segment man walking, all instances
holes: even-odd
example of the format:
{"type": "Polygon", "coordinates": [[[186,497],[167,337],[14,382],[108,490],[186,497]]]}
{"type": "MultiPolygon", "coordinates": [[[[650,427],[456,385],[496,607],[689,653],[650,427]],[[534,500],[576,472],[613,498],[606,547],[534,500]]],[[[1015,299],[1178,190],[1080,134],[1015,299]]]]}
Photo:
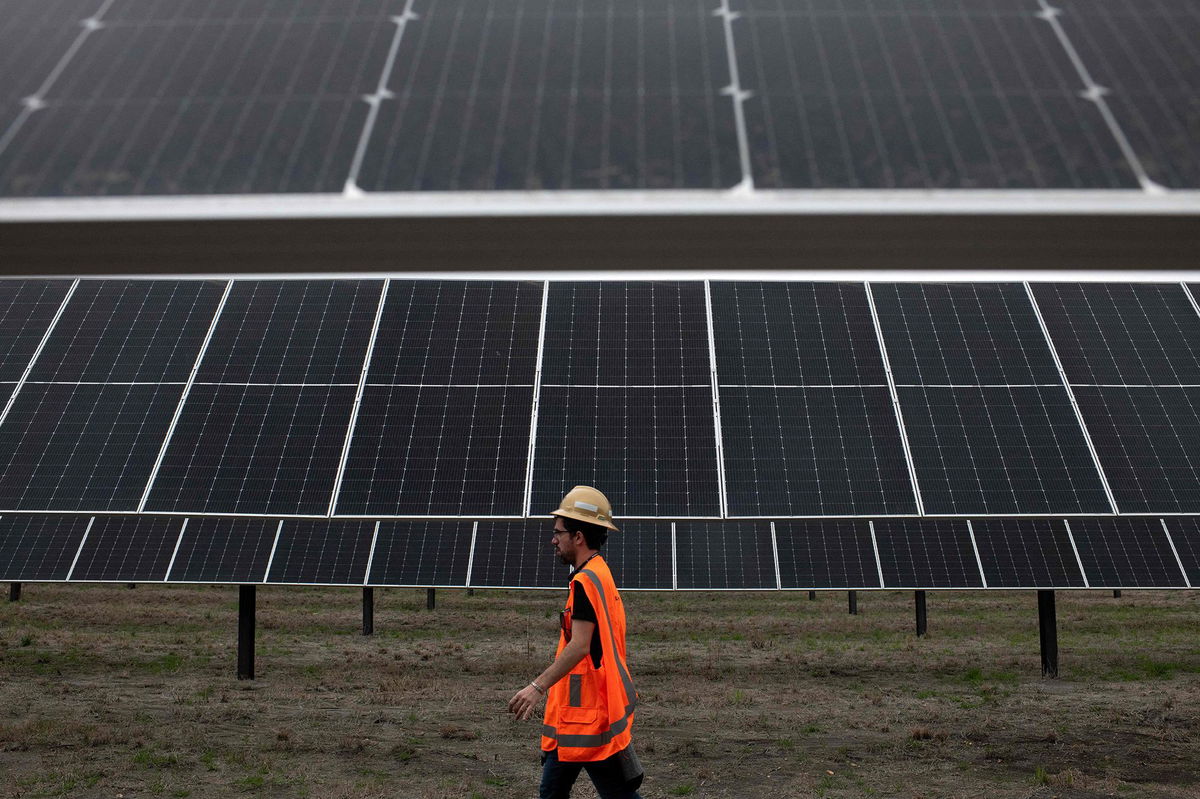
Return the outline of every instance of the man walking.
{"type": "Polygon", "coordinates": [[[601,799],[640,799],[637,789],[642,781],[642,771],[630,741],[637,696],[626,664],[625,613],[613,576],[599,551],[607,539],[608,531],[619,531],[612,522],[610,501],[598,490],[588,486],[575,486],[551,514],[556,517],[552,541],[555,553],[563,563],[572,566],[570,588],[565,609],[561,613],[561,630],[555,659],[550,666],[509,701],[509,709],[520,721],[530,718],[542,696],[547,698],[542,732],[543,768],[540,799],[566,799],[581,770],[586,769],[601,799]]]}

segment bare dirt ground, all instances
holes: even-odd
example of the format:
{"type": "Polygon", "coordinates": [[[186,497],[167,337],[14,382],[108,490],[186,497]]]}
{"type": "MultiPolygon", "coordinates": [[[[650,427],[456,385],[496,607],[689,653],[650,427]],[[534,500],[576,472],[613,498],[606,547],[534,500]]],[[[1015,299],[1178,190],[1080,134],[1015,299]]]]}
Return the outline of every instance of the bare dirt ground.
{"type": "MultiPolygon", "coordinates": [[[[1040,678],[1036,600],[1034,593],[929,593],[929,637],[914,638],[911,592],[860,593],[860,616],[847,616],[845,594],[686,593],[625,595],[631,624],[630,663],[642,698],[634,734],[648,773],[642,794],[651,797],[983,797],[992,798],[1200,797],[1200,592],[1059,592],[1061,679],[1040,678]]],[[[436,611],[426,611],[423,590],[376,590],[376,636],[360,636],[360,593],[351,589],[259,588],[257,681],[235,680],[236,588],[27,585],[20,603],[0,603],[0,796],[164,797],[527,797],[537,794],[537,725],[513,722],[504,710],[507,697],[539,672],[552,653],[561,592],[438,591],[436,611]]],[[[585,776],[574,795],[595,796],[585,776]]]]}

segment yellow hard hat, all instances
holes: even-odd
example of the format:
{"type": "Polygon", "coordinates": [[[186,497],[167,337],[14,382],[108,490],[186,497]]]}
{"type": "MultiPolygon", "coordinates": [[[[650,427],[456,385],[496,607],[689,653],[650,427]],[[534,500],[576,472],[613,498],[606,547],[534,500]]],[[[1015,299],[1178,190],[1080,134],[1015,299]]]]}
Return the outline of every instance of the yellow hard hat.
{"type": "Polygon", "coordinates": [[[558,509],[550,514],[599,525],[614,531],[619,530],[612,522],[611,504],[602,492],[593,487],[580,485],[575,487],[563,497],[558,509]]]}

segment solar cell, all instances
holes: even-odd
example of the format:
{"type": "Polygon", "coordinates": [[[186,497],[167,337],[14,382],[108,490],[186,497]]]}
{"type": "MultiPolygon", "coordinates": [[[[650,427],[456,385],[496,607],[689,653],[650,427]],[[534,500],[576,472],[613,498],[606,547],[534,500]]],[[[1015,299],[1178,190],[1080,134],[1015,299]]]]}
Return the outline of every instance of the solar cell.
{"type": "Polygon", "coordinates": [[[619,590],[636,589],[671,589],[673,585],[673,553],[671,524],[662,522],[630,521],[618,520],[619,532],[611,533],[600,552],[612,571],[619,590]]]}
{"type": "Polygon", "coordinates": [[[202,22],[186,3],[168,9],[142,1],[125,4],[69,60],[44,98],[46,106],[32,115],[12,140],[0,178],[4,195],[193,194],[342,190],[368,110],[362,96],[374,90],[396,27],[387,17],[398,12],[394,3],[347,2],[255,3],[236,10],[227,4],[214,8],[202,22]]]}
{"type": "Polygon", "coordinates": [[[351,585],[363,584],[378,521],[332,521],[290,520],[283,523],[265,582],[272,583],[351,585]]]}
{"type": "Polygon", "coordinates": [[[91,517],[84,515],[33,515],[9,514],[0,519],[0,580],[13,581],[46,581],[65,580],[83,537],[91,521],[91,517]]]}
{"type": "Polygon", "coordinates": [[[1061,384],[1061,378],[1023,285],[1018,283],[909,283],[871,284],[872,291],[893,376],[897,384],[1019,384],[1061,384]]]}
{"type": "Polygon", "coordinates": [[[717,370],[722,385],[758,385],[884,384],[886,379],[864,286],[860,283],[810,283],[788,282],[721,281],[711,283],[712,307],[717,370]]]}
{"type": "MultiPolygon", "coordinates": [[[[0,382],[15,384],[24,373],[71,286],[71,281],[41,280],[0,280],[0,382]]],[[[0,395],[7,399],[8,390],[0,386],[0,395]]]]}
{"type": "Polygon", "coordinates": [[[862,515],[881,513],[914,513],[917,507],[900,439],[894,408],[887,388],[721,388],[721,423],[729,513],[734,516],[862,515]]]}
{"type": "Polygon", "coordinates": [[[532,398],[531,387],[410,387],[366,386],[360,406],[336,509],[340,514],[522,516],[526,478],[532,398]]]}
{"type": "Polygon", "coordinates": [[[529,281],[399,280],[390,280],[386,300],[368,374],[368,382],[380,384],[532,384],[534,380],[543,290],[542,282],[529,281]]]}
{"type": "Polygon", "coordinates": [[[387,87],[393,92],[382,104],[363,169],[362,188],[385,190],[716,188],[732,186],[741,179],[732,105],[720,92],[729,82],[721,21],[712,16],[713,4],[705,0],[672,0],[642,5],[607,0],[517,1],[441,0],[417,5],[418,18],[407,30],[387,87]]]}
{"type": "Polygon", "coordinates": [[[1148,512],[1200,512],[1200,387],[1118,387],[1075,386],[1074,392],[1102,465],[1108,477],[1118,508],[1125,513],[1148,512]]]}
{"type": "Polygon", "coordinates": [[[263,580],[280,523],[276,520],[257,518],[200,517],[189,519],[168,578],[172,582],[227,583],[257,583],[263,580]]]}
{"type": "Polygon", "coordinates": [[[780,520],[774,522],[782,589],[848,588],[876,588],[881,587],[868,521],[862,520],[780,520]]]}
{"type": "Polygon", "coordinates": [[[1174,188],[1195,188],[1200,185],[1200,157],[1195,148],[1195,116],[1187,110],[1194,104],[1200,82],[1200,17],[1189,2],[1138,2],[1134,0],[1067,0],[1056,3],[1064,11],[1061,22],[1095,80],[1109,90],[1106,98],[1149,176],[1157,183],[1174,188]]]}
{"type": "Polygon", "coordinates": [[[373,585],[431,586],[462,586],[466,584],[474,525],[470,522],[420,521],[416,522],[381,522],[367,582],[373,585]]]}
{"type": "Polygon", "coordinates": [[[781,0],[747,0],[735,25],[743,86],[755,94],[745,107],[757,186],[767,188],[1132,188],[1138,185],[1097,108],[1079,95],[1084,86],[1049,24],[1037,18],[1037,4],[935,3],[786,3],[781,0]]]}
{"type": "Polygon", "coordinates": [[[1053,588],[1084,587],[1084,582],[1067,529],[1060,520],[1036,519],[1002,519],[990,518],[972,520],[972,527],[987,585],[991,588],[1053,588]]]}
{"type": "Polygon", "coordinates": [[[97,516],[88,532],[70,577],[73,582],[138,582],[166,580],[169,565],[186,521],[181,518],[141,516],[97,516]]]}
{"type": "Polygon", "coordinates": [[[702,282],[551,282],[549,292],[541,379],[544,385],[665,385],[710,384],[711,378],[704,286],[702,282]]]}
{"type": "Polygon", "coordinates": [[[1189,517],[1174,517],[1164,520],[1169,531],[1174,548],[1184,569],[1191,587],[1200,587],[1200,519],[1189,517]]]}
{"type": "Polygon", "coordinates": [[[1200,316],[1179,284],[1058,283],[1030,285],[1071,384],[1200,384],[1200,316]]]}
{"type": "Polygon", "coordinates": [[[193,512],[323,514],[328,510],[355,395],[354,386],[264,386],[196,384],[187,399],[148,496],[146,509],[193,512]]]}
{"type": "Polygon", "coordinates": [[[74,41],[82,32],[81,21],[93,13],[100,5],[99,1],[87,4],[74,0],[9,0],[5,5],[4,19],[0,21],[0,73],[6,77],[0,84],[0,103],[6,112],[13,110],[22,99],[35,94],[74,41]]]}
{"type": "Polygon", "coordinates": [[[182,391],[181,385],[25,384],[0,429],[0,502],[11,508],[39,510],[135,510],[182,391]]]}
{"type": "Polygon", "coordinates": [[[719,516],[720,509],[711,389],[706,386],[658,389],[634,388],[542,388],[539,406],[531,509],[535,514],[555,508],[565,492],[577,484],[595,485],[607,494],[616,516],[719,516]]]}
{"type": "Polygon", "coordinates": [[[1040,386],[994,387],[915,387],[898,389],[918,482],[927,514],[1106,513],[1112,510],[1065,388],[1040,386]]]}
{"type": "Polygon", "coordinates": [[[774,589],[778,587],[775,556],[769,522],[736,521],[701,522],[676,522],[676,554],[677,586],[681,589],[774,589]]]}
{"type": "Polygon", "coordinates": [[[475,538],[475,545],[468,585],[478,587],[545,588],[567,589],[570,570],[553,555],[552,533],[553,525],[547,517],[522,521],[480,521],[475,538]]]}
{"type": "Polygon", "coordinates": [[[1142,517],[1070,519],[1069,525],[1078,549],[1085,573],[1092,588],[1126,588],[1185,587],[1184,577],[1159,519],[1142,517]]]}
{"type": "Polygon", "coordinates": [[[966,522],[960,519],[890,519],[873,521],[873,526],[883,578],[885,588],[980,588],[984,585],[966,522]]]}
{"type": "Polygon", "coordinates": [[[84,280],[79,283],[29,377],[30,381],[183,382],[188,378],[224,290],[224,281],[112,280],[84,280]]]}
{"type": "Polygon", "coordinates": [[[340,280],[299,280],[247,281],[235,280],[196,377],[198,383],[358,383],[383,285],[382,281],[340,280]]]}

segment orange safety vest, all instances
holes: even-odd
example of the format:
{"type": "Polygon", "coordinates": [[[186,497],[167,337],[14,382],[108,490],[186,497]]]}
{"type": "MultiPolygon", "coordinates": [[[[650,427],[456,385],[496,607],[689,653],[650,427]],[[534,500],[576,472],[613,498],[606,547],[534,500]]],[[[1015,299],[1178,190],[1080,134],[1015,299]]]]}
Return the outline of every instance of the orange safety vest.
{"type": "MultiPolygon", "coordinates": [[[[571,613],[575,594],[574,583],[581,584],[596,613],[597,625],[603,652],[599,669],[594,666],[591,654],[586,654],[566,676],[549,688],[545,711],[541,747],[545,751],[558,750],[558,758],[563,761],[600,761],[617,753],[629,746],[637,696],[626,663],[626,623],[623,605],[609,568],[599,555],[591,558],[582,570],[573,575],[565,612],[571,613]]],[[[556,657],[567,644],[565,632],[561,631],[556,657]]]]}

